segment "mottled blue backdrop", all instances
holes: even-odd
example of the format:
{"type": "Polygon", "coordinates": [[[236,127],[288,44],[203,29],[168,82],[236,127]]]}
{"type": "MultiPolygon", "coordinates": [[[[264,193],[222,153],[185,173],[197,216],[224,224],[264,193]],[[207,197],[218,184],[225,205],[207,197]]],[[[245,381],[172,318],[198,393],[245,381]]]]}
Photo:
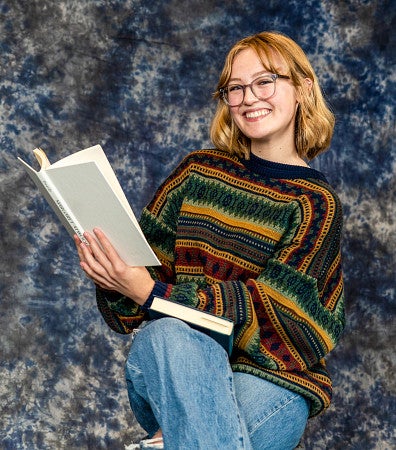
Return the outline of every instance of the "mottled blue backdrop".
{"type": "Polygon", "coordinates": [[[339,193],[345,208],[344,257],[348,323],[342,342],[327,360],[335,382],[334,402],[328,412],[311,420],[303,440],[304,449],[395,449],[395,317],[394,276],[395,226],[394,222],[395,178],[395,3],[390,1],[309,1],[239,0],[220,2],[212,0],[57,0],[0,0],[0,191],[1,249],[0,274],[0,449],[124,449],[124,445],[143,436],[129,409],[122,369],[131,337],[119,336],[108,329],[96,309],[93,288],[81,273],[71,240],[16,161],[18,155],[32,162],[32,148],[42,146],[53,161],[79,149],[101,143],[115,169],[137,216],[157,185],[187,152],[209,146],[208,129],[214,106],[211,99],[227,49],[240,37],[271,28],[288,34],[299,42],[311,59],[338,120],[331,151],[319,157],[313,166],[325,172],[339,193]]]}

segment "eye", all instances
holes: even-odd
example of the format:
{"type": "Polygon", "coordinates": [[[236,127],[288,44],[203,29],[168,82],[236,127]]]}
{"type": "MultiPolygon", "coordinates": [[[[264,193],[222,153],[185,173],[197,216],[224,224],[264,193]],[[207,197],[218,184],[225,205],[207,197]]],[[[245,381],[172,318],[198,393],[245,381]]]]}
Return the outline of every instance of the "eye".
{"type": "Polygon", "coordinates": [[[241,90],[243,90],[243,87],[240,85],[230,85],[230,87],[229,85],[227,89],[228,91],[229,92],[233,92],[241,90]]]}
{"type": "Polygon", "coordinates": [[[254,83],[256,85],[261,86],[273,83],[273,79],[269,77],[258,78],[254,83]]]}

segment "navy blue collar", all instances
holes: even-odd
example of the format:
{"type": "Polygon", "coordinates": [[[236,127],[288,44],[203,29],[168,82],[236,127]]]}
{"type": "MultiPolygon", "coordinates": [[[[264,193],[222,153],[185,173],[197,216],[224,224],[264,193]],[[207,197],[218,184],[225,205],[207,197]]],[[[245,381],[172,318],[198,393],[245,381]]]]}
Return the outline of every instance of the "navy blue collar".
{"type": "Polygon", "coordinates": [[[284,179],[318,179],[327,182],[326,177],[320,172],[311,168],[302,166],[292,165],[269,161],[258,157],[251,153],[250,160],[242,159],[242,163],[251,171],[258,174],[273,178],[284,179]]]}

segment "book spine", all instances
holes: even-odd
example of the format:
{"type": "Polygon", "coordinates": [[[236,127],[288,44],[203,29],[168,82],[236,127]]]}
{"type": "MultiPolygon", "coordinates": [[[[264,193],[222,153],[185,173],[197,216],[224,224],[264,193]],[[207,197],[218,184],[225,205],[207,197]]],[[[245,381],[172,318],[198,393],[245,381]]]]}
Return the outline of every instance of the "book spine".
{"type": "Polygon", "coordinates": [[[72,235],[76,234],[80,239],[84,243],[88,244],[87,240],[83,237],[84,230],[66,203],[64,202],[62,197],[58,190],[50,179],[48,175],[43,170],[37,173],[37,175],[49,197],[47,199],[57,215],[70,234],[72,235]]]}
{"type": "Polygon", "coordinates": [[[168,314],[156,311],[152,309],[149,309],[149,315],[151,320],[160,319],[164,317],[174,317],[187,323],[190,327],[210,336],[220,344],[227,352],[230,357],[233,347],[233,331],[230,336],[213,330],[204,326],[193,324],[187,319],[181,319],[171,314],[168,314]]]}

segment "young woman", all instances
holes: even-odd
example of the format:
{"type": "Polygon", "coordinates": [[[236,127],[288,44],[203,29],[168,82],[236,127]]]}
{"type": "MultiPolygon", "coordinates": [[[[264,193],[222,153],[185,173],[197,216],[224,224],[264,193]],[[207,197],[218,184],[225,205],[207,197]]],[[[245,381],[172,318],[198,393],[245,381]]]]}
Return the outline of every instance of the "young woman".
{"type": "Polygon", "coordinates": [[[316,76],[304,52],[293,40],[279,33],[264,32],[239,41],[228,53],[215,95],[218,105],[210,133],[216,149],[196,151],[187,156],[162,185],[141,215],[141,227],[163,266],[153,268],[129,267],[120,259],[103,233],[94,230],[102,250],[91,235],[86,234],[89,247],[76,240],[83,271],[96,283],[98,307],[109,326],[119,333],[129,333],[137,329],[125,367],[130,403],[138,421],[154,441],[141,442],[140,448],[162,448],[178,450],[294,449],[302,436],[308,417],[316,415],[330,405],[332,387],[323,359],[336,344],[344,327],[343,286],[340,253],[342,214],[339,200],[323,174],[309,167],[306,162],[329,147],[335,119],[325,104],[316,76]],[[220,345],[206,335],[175,319],[146,320],[153,296],[159,296],[231,319],[235,325],[233,353],[229,357],[220,345]]]}

